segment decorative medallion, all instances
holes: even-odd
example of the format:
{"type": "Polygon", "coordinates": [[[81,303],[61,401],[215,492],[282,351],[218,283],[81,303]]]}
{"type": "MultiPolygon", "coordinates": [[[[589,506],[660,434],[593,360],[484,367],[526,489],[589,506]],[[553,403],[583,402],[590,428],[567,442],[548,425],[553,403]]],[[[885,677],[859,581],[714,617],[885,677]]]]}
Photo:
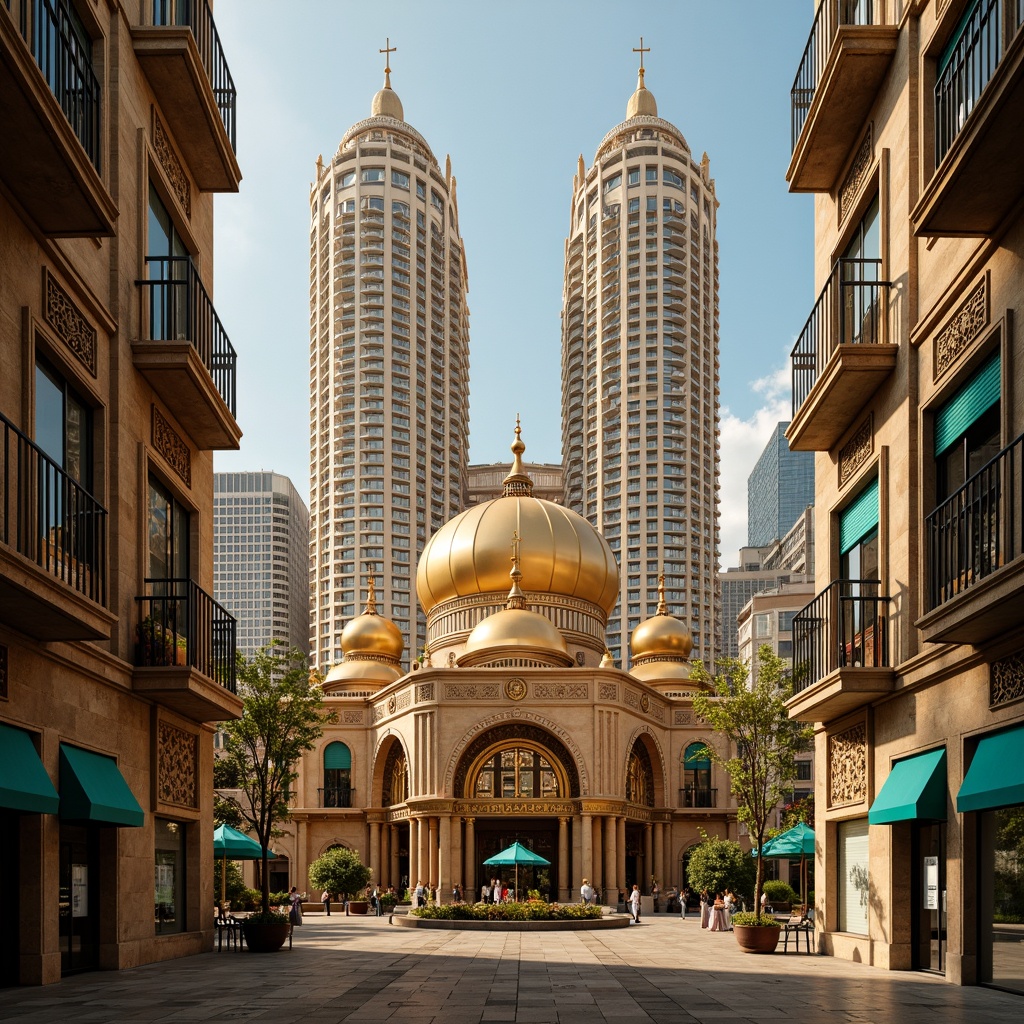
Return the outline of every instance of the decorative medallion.
{"type": "Polygon", "coordinates": [[[536,698],[561,700],[578,699],[586,700],[589,696],[589,689],[587,683],[581,683],[571,684],[536,683],[534,687],[534,694],[536,698]]]}
{"type": "Polygon", "coordinates": [[[649,712],[650,708],[650,700],[648,694],[642,693],[639,699],[639,708],[645,713],[649,712]]]}
{"type": "Polygon", "coordinates": [[[839,486],[844,487],[868,461],[873,451],[873,429],[872,416],[869,415],[842,449],[839,455],[839,486]]]}
{"type": "Polygon", "coordinates": [[[191,200],[190,185],[187,175],[159,118],[154,111],[154,148],[166,179],[187,217],[191,219],[191,200]]]}
{"type": "Polygon", "coordinates": [[[959,358],[989,322],[987,276],[983,276],[977,286],[964,301],[946,324],[935,336],[933,356],[933,380],[937,381],[959,358]]]}
{"type": "Polygon", "coordinates": [[[514,677],[505,682],[504,691],[507,698],[513,701],[520,701],[526,697],[527,693],[527,686],[524,680],[518,677],[514,677]]]}
{"type": "Polygon", "coordinates": [[[577,651],[575,658],[576,663],[578,667],[583,667],[585,663],[585,655],[583,651],[577,651]]]}
{"type": "Polygon", "coordinates": [[[872,162],[872,126],[869,124],[864,140],[859,148],[840,190],[839,203],[839,220],[841,224],[850,212],[854,205],[872,162]]]}
{"type": "Polygon", "coordinates": [[[417,689],[417,702],[425,702],[434,700],[434,683],[428,683],[426,684],[418,684],[417,689]]]}
{"type": "Polygon", "coordinates": [[[832,807],[864,801],[867,796],[867,756],[866,725],[862,722],[840,733],[834,734],[828,740],[829,787],[828,806],[832,807]]]}
{"type": "Polygon", "coordinates": [[[395,714],[397,707],[397,699],[395,695],[391,695],[387,702],[387,710],[388,714],[395,714]]]}
{"type": "Polygon", "coordinates": [[[44,267],[43,274],[43,299],[44,317],[47,323],[81,363],[96,378],[97,332],[68,294],[44,267]]]}
{"type": "Polygon", "coordinates": [[[158,799],[162,802],[193,808],[198,808],[197,785],[198,737],[161,720],[158,725],[157,754],[158,799]]]}
{"type": "Polygon", "coordinates": [[[191,488],[191,452],[189,447],[154,405],[152,409],[152,439],[154,448],[159,452],[187,487],[191,488]]]}
{"type": "Polygon", "coordinates": [[[1024,653],[1018,653],[1006,658],[992,663],[990,667],[990,704],[994,706],[1008,703],[1024,698],[1024,653]]]}

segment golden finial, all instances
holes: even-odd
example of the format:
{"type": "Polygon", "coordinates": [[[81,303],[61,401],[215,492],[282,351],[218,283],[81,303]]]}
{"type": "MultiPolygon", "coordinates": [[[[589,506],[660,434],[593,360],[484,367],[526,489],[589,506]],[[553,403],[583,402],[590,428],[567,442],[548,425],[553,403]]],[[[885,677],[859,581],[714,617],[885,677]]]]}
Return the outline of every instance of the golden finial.
{"type": "Polygon", "coordinates": [[[644,54],[650,52],[650,47],[644,47],[643,42],[643,38],[641,35],[640,40],[640,46],[637,48],[633,48],[633,52],[640,54],[640,62],[638,84],[638,88],[644,88],[644,54]]]}
{"type": "Polygon", "coordinates": [[[614,660],[610,650],[606,647],[599,667],[604,668],[614,668],[614,660]]]}
{"type": "Polygon", "coordinates": [[[521,438],[520,416],[516,415],[515,440],[511,446],[514,457],[513,463],[509,473],[503,482],[503,496],[532,496],[533,482],[526,472],[522,462],[522,455],[525,451],[526,447],[521,438]]]}
{"type": "Polygon", "coordinates": [[[506,604],[506,609],[513,610],[523,609],[525,605],[525,599],[520,587],[520,582],[522,575],[519,565],[520,551],[520,537],[518,531],[514,531],[512,538],[512,551],[510,576],[512,580],[512,586],[506,604]]]}
{"type": "Polygon", "coordinates": [[[375,590],[375,577],[371,565],[367,563],[367,572],[368,594],[366,603],[363,614],[378,615],[377,609],[375,590]]]}
{"type": "Polygon", "coordinates": [[[668,615],[668,609],[665,597],[665,575],[663,570],[659,575],[658,580],[658,591],[659,597],[656,614],[661,615],[668,615]]]}
{"type": "Polygon", "coordinates": [[[430,652],[428,645],[424,644],[422,651],[422,663],[424,668],[431,668],[432,666],[430,652]]]}
{"type": "MultiPolygon", "coordinates": [[[[397,51],[397,47],[391,47],[389,37],[386,37],[386,48],[379,49],[379,53],[385,54],[385,60],[386,64],[385,71],[385,88],[391,89],[390,76],[390,54],[397,51]]],[[[642,38],[641,43],[642,46],[642,38]]]]}

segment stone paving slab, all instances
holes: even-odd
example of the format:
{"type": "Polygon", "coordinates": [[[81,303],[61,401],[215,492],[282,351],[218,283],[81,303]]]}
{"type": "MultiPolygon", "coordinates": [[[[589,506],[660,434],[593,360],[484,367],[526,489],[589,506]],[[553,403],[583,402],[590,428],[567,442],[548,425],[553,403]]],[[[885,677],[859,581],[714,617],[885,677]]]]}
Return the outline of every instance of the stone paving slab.
{"type": "Polygon", "coordinates": [[[495,1021],[516,1024],[763,1024],[964,1024],[1018,1024],[1024,1017],[1024,997],[982,988],[960,988],[929,974],[884,971],[842,960],[794,953],[757,956],[740,954],[732,934],[702,932],[696,919],[650,916],[638,927],[602,932],[446,932],[394,928],[385,918],[308,915],[295,934],[294,949],[266,956],[226,950],[120,972],[97,972],[69,978],[55,986],[0,990],[0,1021],[16,1024],[200,1024],[206,1022],[273,1024],[356,1024],[478,1024],[495,1021]]]}

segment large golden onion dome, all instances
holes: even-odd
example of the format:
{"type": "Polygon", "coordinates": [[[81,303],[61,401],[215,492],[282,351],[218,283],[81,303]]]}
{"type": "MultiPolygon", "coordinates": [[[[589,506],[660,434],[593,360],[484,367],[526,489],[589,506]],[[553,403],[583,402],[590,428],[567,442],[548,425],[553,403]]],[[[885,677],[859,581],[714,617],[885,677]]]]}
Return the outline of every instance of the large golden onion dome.
{"type": "Polygon", "coordinates": [[[506,664],[511,660],[520,665],[568,667],[574,661],[567,651],[565,640],[551,621],[543,615],[525,607],[525,599],[519,584],[522,575],[519,565],[518,536],[514,540],[513,567],[510,574],[513,582],[505,609],[490,615],[477,624],[471,632],[463,652],[456,661],[460,667],[506,664]]]}
{"type": "Polygon", "coordinates": [[[341,635],[342,660],[329,671],[324,681],[324,693],[343,692],[344,684],[355,683],[385,685],[398,679],[403,674],[400,661],[404,648],[404,641],[400,631],[394,622],[380,615],[377,610],[374,578],[371,574],[368,581],[368,597],[363,613],[349,621],[341,635]]]}
{"type": "Polygon", "coordinates": [[[438,605],[449,600],[491,593],[504,593],[508,579],[509,538],[516,533],[522,540],[524,553],[521,568],[533,594],[547,593],[587,601],[602,609],[606,617],[614,608],[618,594],[618,567],[607,541],[584,518],[564,506],[532,496],[532,481],[523,468],[521,456],[525,449],[517,421],[513,467],[504,482],[502,496],[473,507],[456,516],[428,540],[417,568],[417,595],[427,615],[438,605]]]}
{"type": "Polygon", "coordinates": [[[692,637],[682,621],[669,613],[665,599],[665,578],[663,574],[659,578],[659,601],[655,615],[639,623],[631,633],[630,648],[632,660],[630,672],[634,677],[643,680],[689,680],[690,674],[689,658],[693,644],[692,637]]]}

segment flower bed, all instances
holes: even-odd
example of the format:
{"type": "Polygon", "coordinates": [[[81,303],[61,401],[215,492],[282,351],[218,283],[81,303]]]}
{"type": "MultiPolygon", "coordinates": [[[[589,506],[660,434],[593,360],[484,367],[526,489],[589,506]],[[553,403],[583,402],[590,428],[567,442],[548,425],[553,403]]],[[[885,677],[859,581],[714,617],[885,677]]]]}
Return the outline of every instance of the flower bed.
{"type": "Polygon", "coordinates": [[[530,900],[525,902],[458,904],[435,904],[411,910],[409,915],[428,920],[477,921],[555,921],[601,919],[601,907],[589,905],[548,903],[540,900],[530,900]]]}

